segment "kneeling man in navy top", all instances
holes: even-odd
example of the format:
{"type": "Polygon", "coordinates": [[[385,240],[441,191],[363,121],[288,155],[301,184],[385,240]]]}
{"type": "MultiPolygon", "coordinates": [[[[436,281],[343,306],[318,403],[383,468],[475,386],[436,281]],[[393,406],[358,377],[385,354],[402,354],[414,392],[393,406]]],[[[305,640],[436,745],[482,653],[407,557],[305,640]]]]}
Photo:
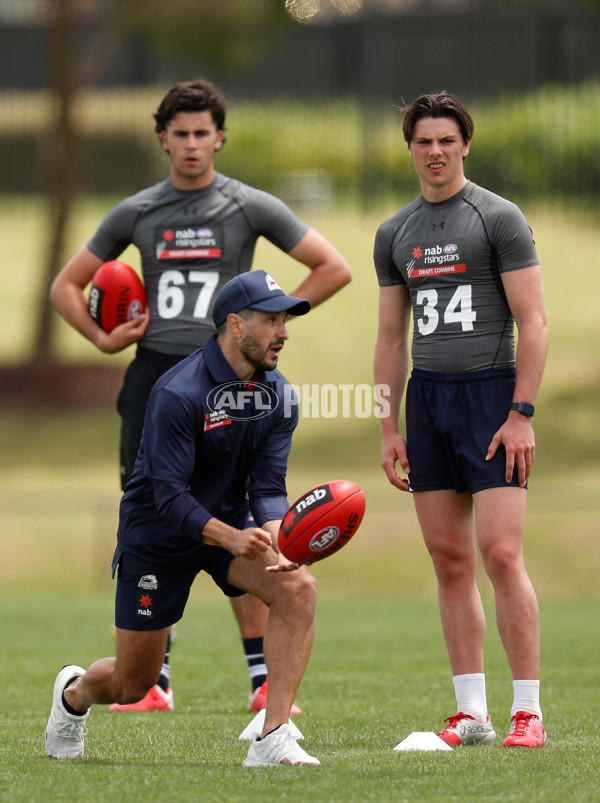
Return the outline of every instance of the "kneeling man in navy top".
{"type": "Polygon", "coordinates": [[[169,628],[182,617],[193,580],[200,571],[206,571],[228,597],[252,592],[269,607],[265,654],[270,678],[263,732],[251,741],[245,764],[249,766],[276,764],[320,764],[297,744],[288,716],[312,649],[316,581],[306,568],[290,562],[277,549],[277,531],[288,506],[286,491],[287,460],[298,419],[297,405],[290,401],[290,386],[277,368],[279,355],[288,337],[286,318],[308,313],[310,302],[286,295],[268,273],[258,269],[232,278],[215,298],[213,317],[217,332],[205,346],[177,364],[157,381],[149,398],[140,448],[133,475],[121,500],[117,545],[112,569],[117,573],[116,604],[116,657],[97,660],[87,671],[76,665],[65,666],[57,676],[51,712],[46,731],[46,752],[55,758],[78,758],[83,755],[85,724],[92,704],[130,703],[144,697],[160,673],[169,628]]]}

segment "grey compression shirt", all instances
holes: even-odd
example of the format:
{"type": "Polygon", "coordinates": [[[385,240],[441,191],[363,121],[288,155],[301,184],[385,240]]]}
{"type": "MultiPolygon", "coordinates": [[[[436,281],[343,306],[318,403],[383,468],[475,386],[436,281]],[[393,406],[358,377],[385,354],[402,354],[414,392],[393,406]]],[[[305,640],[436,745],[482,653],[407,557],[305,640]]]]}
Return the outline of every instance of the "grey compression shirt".
{"type": "Polygon", "coordinates": [[[380,226],[375,239],[374,260],[380,286],[407,285],[413,312],[413,332],[412,355],[414,368],[442,373],[457,373],[515,366],[514,322],[504,295],[500,276],[503,272],[526,268],[539,264],[531,230],[523,214],[516,205],[468,181],[460,193],[441,203],[429,203],[421,196],[380,226]]]}
{"type": "Polygon", "coordinates": [[[211,317],[212,301],[222,286],[235,275],[251,269],[256,242],[262,235],[286,253],[296,246],[309,229],[282,201],[269,194],[217,173],[213,184],[200,190],[184,191],[175,189],[169,179],[125,199],[109,212],[88,244],[89,249],[104,261],[115,259],[132,243],[140,250],[150,323],[142,342],[145,347],[168,354],[186,355],[203,345],[215,331],[211,317]]]}

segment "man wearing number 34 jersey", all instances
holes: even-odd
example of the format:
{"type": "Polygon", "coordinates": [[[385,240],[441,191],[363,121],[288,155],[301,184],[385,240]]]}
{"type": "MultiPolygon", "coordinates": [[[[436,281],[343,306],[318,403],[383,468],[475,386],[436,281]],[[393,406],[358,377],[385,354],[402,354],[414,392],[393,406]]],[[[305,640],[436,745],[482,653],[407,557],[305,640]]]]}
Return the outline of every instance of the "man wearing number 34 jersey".
{"type": "MultiPolygon", "coordinates": [[[[147,399],[156,380],[180,360],[206,344],[214,332],[211,315],[213,301],[221,287],[234,276],[251,269],[256,241],[262,236],[310,270],[293,294],[309,300],[314,307],[334,294],[350,280],[350,269],[340,254],[321,234],[306,225],[278,198],[215,172],[214,155],[225,145],[225,102],[220,90],[205,80],[198,80],[176,84],[164,97],[154,115],[156,132],[170,160],[169,178],[124,200],[109,212],[92,238],[67,263],[53,282],[50,299],[65,320],[104,353],[116,353],[137,342],[136,356],[127,371],[117,405],[121,420],[121,483],[124,488],[132,474],[142,432],[147,399]],[[84,292],[100,264],[117,257],[132,243],[139,250],[147,300],[147,312],[106,334],[89,315],[84,292]]],[[[232,600],[244,647],[251,683],[250,710],[257,711],[266,706],[266,673],[262,640],[268,609],[255,597],[247,595],[232,600]]],[[[163,671],[156,687],[141,702],[126,706],[113,706],[111,710],[170,710],[172,706],[167,649],[163,671]]]]}
{"type": "Polygon", "coordinates": [[[464,104],[446,92],[421,96],[404,109],[403,134],[420,181],[421,195],[378,229],[373,255],[380,289],[378,334],[375,356],[375,382],[390,387],[390,415],[382,420],[382,466],[392,486],[411,493],[423,536],[434,565],[443,631],[451,665],[457,708],[438,735],[449,745],[493,744],[497,738],[488,713],[483,656],[486,621],[476,579],[477,547],[494,590],[498,628],[512,674],[513,694],[510,731],[502,744],[507,747],[542,747],[546,739],[539,699],[539,615],[536,596],[523,562],[523,534],[527,485],[536,450],[531,418],[546,359],[548,337],[540,268],[530,228],[520,210],[512,203],[468,181],[463,169],[472,141],[473,121],[464,104]],[[406,384],[406,439],[399,432],[399,411],[406,384]],[[409,365],[408,335],[412,315],[412,372],[407,384],[409,365]],[[519,335],[516,351],[513,333],[516,324],[519,335]]]}

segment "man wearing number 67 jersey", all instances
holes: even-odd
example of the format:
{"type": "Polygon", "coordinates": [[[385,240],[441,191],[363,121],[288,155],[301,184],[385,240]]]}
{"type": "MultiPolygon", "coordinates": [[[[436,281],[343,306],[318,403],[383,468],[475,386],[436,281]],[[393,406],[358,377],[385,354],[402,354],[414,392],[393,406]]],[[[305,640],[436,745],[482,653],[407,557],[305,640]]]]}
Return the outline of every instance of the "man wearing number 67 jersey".
{"type": "MultiPolygon", "coordinates": [[[[340,254],[322,235],[299,220],[283,202],[273,196],[216,172],[213,158],[225,143],[226,105],[220,90],[202,79],[176,84],[164,97],[153,117],[161,146],[170,158],[170,173],[167,179],[124,200],[108,213],[91,239],[70,258],[53,283],[50,300],[66,321],[104,353],[116,353],[137,342],[136,357],[128,368],[117,405],[121,420],[121,482],[123,489],[131,477],[140,441],[147,399],[156,380],[168,369],[206,343],[214,333],[211,313],[213,300],[226,281],[251,269],[256,240],[263,236],[310,270],[293,294],[308,299],[314,308],[350,281],[350,269],[340,254]],[[106,334],[89,315],[84,291],[101,263],[118,257],[131,243],[139,250],[147,300],[147,312],[106,334]]],[[[266,671],[262,645],[267,609],[257,598],[249,595],[232,600],[245,651],[251,683],[250,709],[258,711],[266,705],[266,671]]],[[[167,654],[159,684],[139,703],[129,706],[114,706],[112,710],[166,710],[173,707],[167,654]]]]}
{"type": "Polygon", "coordinates": [[[542,747],[546,739],[539,699],[539,615],[536,596],[523,562],[523,534],[527,483],[536,451],[531,420],[547,354],[548,335],[540,269],[531,230],[517,206],[467,180],[463,167],[472,142],[473,120],[461,101],[444,91],[420,97],[404,109],[403,134],[420,181],[421,195],[378,229],[373,255],[380,289],[379,324],[375,358],[375,382],[390,387],[390,415],[382,420],[382,466],[390,482],[400,490],[411,491],[422,533],[436,572],[442,625],[452,672],[458,709],[438,735],[450,745],[493,744],[497,737],[488,714],[483,658],[485,616],[476,581],[477,544],[495,595],[497,623],[514,682],[511,728],[503,746],[542,747]],[[408,335],[412,310],[412,373],[406,388],[406,439],[399,433],[399,411],[409,368],[408,335]],[[515,354],[513,329],[516,322],[519,336],[515,354]]]}

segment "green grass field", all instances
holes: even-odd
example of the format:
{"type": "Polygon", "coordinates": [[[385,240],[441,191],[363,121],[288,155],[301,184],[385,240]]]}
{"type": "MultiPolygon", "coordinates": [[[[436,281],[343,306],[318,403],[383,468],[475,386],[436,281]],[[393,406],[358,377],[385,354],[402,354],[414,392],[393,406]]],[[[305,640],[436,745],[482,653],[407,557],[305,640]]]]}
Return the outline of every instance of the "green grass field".
{"type": "MultiPolygon", "coordinates": [[[[8,801],[124,801],[128,800],[235,801],[289,800],[339,801],[462,800],[466,797],[488,800],[598,801],[599,770],[597,625],[600,609],[598,600],[547,600],[542,603],[544,630],[544,708],[549,740],[543,752],[498,747],[460,748],[448,753],[394,752],[393,747],[412,732],[438,729],[442,716],[453,712],[451,688],[434,600],[399,594],[331,593],[323,577],[313,656],[297,699],[305,711],[294,720],[304,734],[306,748],[321,759],[322,767],[245,769],[241,765],[248,745],[237,738],[250,719],[244,705],[248,693],[243,658],[233,633],[235,625],[229,606],[210,589],[194,594],[180,627],[172,658],[176,708],[172,714],[112,714],[100,706],[91,712],[84,760],[62,763],[45,758],[43,736],[55,674],[66,660],[86,664],[112,650],[110,591],[88,588],[87,593],[57,592],[40,595],[24,589],[5,598],[4,665],[8,671],[1,689],[0,799],[8,801]]],[[[507,732],[510,701],[510,676],[495,634],[489,631],[487,657],[489,710],[500,736],[507,732]]]]}
{"type": "MultiPolygon", "coordinates": [[[[55,674],[66,661],[85,664],[111,651],[112,589],[108,567],[114,543],[117,501],[117,416],[112,410],[34,415],[25,410],[0,410],[0,578],[5,614],[0,756],[0,800],[163,800],[250,801],[282,799],[319,801],[485,799],[599,800],[598,723],[600,576],[598,497],[600,337],[596,323],[599,239],[596,224],[589,215],[528,208],[543,266],[551,330],[551,352],[536,415],[538,455],[529,497],[526,555],[542,608],[542,702],[550,739],[544,751],[504,751],[499,748],[462,749],[449,753],[395,753],[392,748],[413,730],[435,730],[453,710],[454,698],[437,612],[433,575],[408,498],[388,486],[380,469],[378,425],[373,418],[302,419],[290,463],[289,493],[292,498],[321,480],[348,477],[366,488],[367,513],[359,534],[343,552],[313,569],[320,587],[315,648],[299,697],[307,749],[320,757],[323,767],[262,772],[240,768],[246,750],[236,737],[248,721],[246,672],[231,610],[206,579],[198,580],[173,654],[173,680],[177,709],[172,715],[115,716],[100,708],[91,714],[85,760],[73,764],[48,761],[42,745],[55,674]]],[[[370,383],[378,299],[370,252],[377,224],[394,209],[376,215],[307,213],[303,216],[327,235],[350,260],[355,281],[328,304],[292,324],[291,338],[281,358],[281,369],[294,383],[370,383]]],[[[6,266],[19,265],[0,300],[0,362],[16,362],[29,356],[45,224],[41,205],[18,200],[0,205],[6,226],[1,237],[6,266]]],[[[496,635],[489,584],[480,578],[489,614],[487,665],[490,712],[500,736],[507,731],[511,679],[496,635]]],[[[271,271],[290,292],[303,272],[268,245],[260,245],[254,265],[271,271]]],[[[132,353],[105,358],[61,324],[58,345],[66,360],[127,362],[132,353]]],[[[82,202],[72,230],[73,249],[88,237],[105,206],[82,202]]]]}

